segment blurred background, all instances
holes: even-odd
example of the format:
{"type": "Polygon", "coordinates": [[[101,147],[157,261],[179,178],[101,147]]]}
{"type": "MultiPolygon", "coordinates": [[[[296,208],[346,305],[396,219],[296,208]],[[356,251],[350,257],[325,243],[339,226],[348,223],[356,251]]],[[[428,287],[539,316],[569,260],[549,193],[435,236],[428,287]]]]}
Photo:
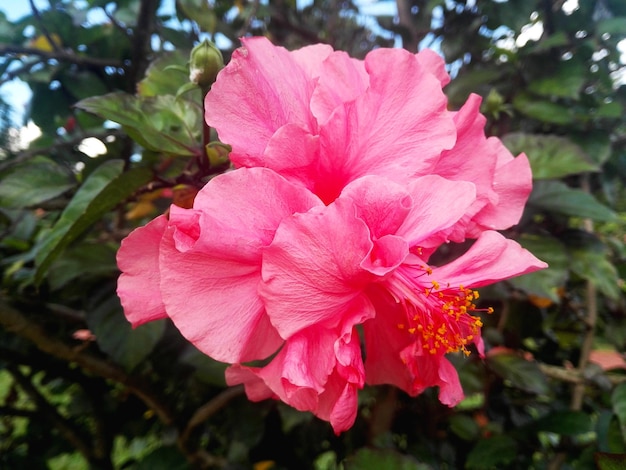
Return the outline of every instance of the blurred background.
{"type": "Polygon", "coordinates": [[[399,0],[395,1],[286,0],[15,0],[0,4],[0,469],[94,469],[179,470],[191,468],[268,469],[626,469],[626,312],[624,278],[626,274],[626,3],[622,0],[399,0]],[[454,357],[467,398],[452,410],[440,404],[433,389],[413,399],[390,386],[363,389],[355,428],[336,437],[327,423],[276,402],[249,403],[239,388],[226,388],[222,365],[199,353],[165,319],[131,330],[117,301],[115,252],[129,231],[165,211],[170,203],[188,204],[209,175],[225,171],[218,149],[208,173],[197,157],[203,155],[201,90],[189,84],[188,61],[191,48],[206,38],[218,45],[227,61],[243,35],[262,35],[289,49],[322,42],[361,58],[376,47],[432,48],[444,58],[453,80],[445,89],[452,109],[458,109],[471,93],[482,95],[487,134],[500,137],[514,154],[527,153],[534,171],[534,188],[521,223],[506,233],[549,264],[551,268],[481,290],[481,298],[496,311],[483,319],[487,356],[454,357]]]}

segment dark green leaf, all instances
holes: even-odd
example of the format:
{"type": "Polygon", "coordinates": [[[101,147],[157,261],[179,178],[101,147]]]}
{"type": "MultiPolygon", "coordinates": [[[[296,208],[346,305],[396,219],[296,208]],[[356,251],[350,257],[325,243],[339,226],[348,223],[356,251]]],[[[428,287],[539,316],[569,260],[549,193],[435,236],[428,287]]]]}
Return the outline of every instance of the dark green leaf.
{"type": "Polygon", "coordinates": [[[0,187],[0,206],[11,208],[31,207],[60,195],[76,185],[76,179],[65,169],[48,159],[41,158],[15,168],[10,174],[3,178],[0,187]]]}
{"type": "Polygon", "coordinates": [[[528,89],[535,94],[547,97],[556,97],[578,99],[580,92],[586,81],[586,66],[584,62],[572,59],[570,60],[557,62],[558,66],[546,78],[538,78],[534,80],[529,84],[528,89]]]}
{"type": "Polygon", "coordinates": [[[606,246],[595,237],[577,237],[575,241],[570,238],[566,240],[570,254],[570,267],[572,271],[582,278],[590,281],[605,295],[610,298],[616,300],[619,298],[621,291],[619,286],[620,282],[616,268],[608,257],[608,251],[606,246]]]}
{"type": "Polygon", "coordinates": [[[465,414],[457,414],[450,417],[450,430],[462,439],[469,441],[476,439],[479,435],[480,429],[474,418],[465,414]]]}
{"type": "Polygon", "coordinates": [[[618,418],[622,431],[622,435],[626,441],[626,383],[623,383],[616,386],[611,395],[611,402],[613,409],[613,411],[618,418]]]}
{"type": "Polygon", "coordinates": [[[534,425],[537,431],[549,432],[566,436],[572,436],[589,432],[592,430],[592,422],[590,416],[586,413],[578,411],[556,411],[537,420],[534,425]]]}
{"type": "Polygon", "coordinates": [[[626,36],[626,17],[616,17],[603,20],[598,22],[597,27],[597,32],[601,34],[606,33],[610,34],[613,36],[623,37],[626,36]]]}
{"type": "Polygon", "coordinates": [[[101,350],[108,354],[117,362],[123,366],[129,371],[133,369],[146,358],[163,335],[165,328],[165,321],[161,320],[149,322],[134,329],[126,319],[117,296],[111,296],[88,313],[87,324],[89,328],[96,337],[97,343],[101,350]]]}
{"type": "Polygon", "coordinates": [[[536,272],[510,279],[508,282],[516,288],[535,296],[549,299],[555,303],[559,301],[558,288],[563,287],[569,276],[569,258],[565,247],[560,241],[553,237],[532,235],[525,235],[518,240],[521,245],[532,253],[537,257],[549,264],[548,268],[536,272]]]}
{"type": "Polygon", "coordinates": [[[149,97],[138,97],[120,92],[116,92],[83,100],[75,105],[79,108],[91,112],[109,120],[119,123],[134,140],[147,149],[156,151],[189,156],[194,155],[194,149],[200,145],[199,140],[202,129],[202,115],[201,108],[186,100],[169,95],[149,97]]]}
{"type": "Polygon", "coordinates": [[[383,469],[406,470],[427,470],[431,467],[416,461],[410,457],[391,450],[374,449],[362,448],[345,461],[345,470],[378,470],[383,469]]]}
{"type": "Polygon", "coordinates": [[[36,269],[35,280],[39,284],[51,263],[67,246],[104,215],[118,204],[128,198],[135,190],[149,182],[152,177],[151,171],[146,168],[138,168],[127,172],[123,172],[124,161],[118,160],[106,161],[90,175],[79,189],[65,209],[51,230],[36,248],[36,269]]]}
{"type": "Polygon", "coordinates": [[[500,435],[479,441],[469,454],[466,463],[466,469],[471,470],[487,470],[501,468],[510,463],[514,460],[517,454],[517,443],[511,437],[500,435]]]}
{"type": "Polygon", "coordinates": [[[144,457],[136,464],[132,468],[132,470],[187,470],[191,468],[186,460],[176,448],[170,447],[160,447],[144,457]]]}
{"type": "Polygon", "coordinates": [[[536,394],[544,394],[548,392],[548,386],[545,376],[536,363],[525,359],[521,357],[513,351],[502,349],[492,349],[486,358],[487,364],[494,372],[505,380],[509,382],[511,386],[536,394]]]}
{"type": "Polygon", "coordinates": [[[69,282],[78,278],[85,278],[92,275],[116,273],[117,267],[115,258],[116,248],[110,245],[97,243],[84,243],[66,251],[53,262],[50,267],[48,277],[51,289],[54,290],[61,288],[69,282]]]}
{"type": "Polygon", "coordinates": [[[592,171],[599,171],[598,166],[590,159],[582,148],[567,138],[553,135],[540,135],[517,132],[505,135],[502,140],[509,150],[516,155],[524,151],[529,159],[532,169],[534,179],[545,179],[558,178],[569,175],[592,171]]]}
{"type": "Polygon", "coordinates": [[[607,207],[600,203],[591,195],[581,190],[570,188],[565,183],[558,181],[537,181],[534,187],[528,202],[528,205],[543,211],[555,213],[570,216],[585,218],[602,221],[614,221],[617,217],[615,213],[607,207]]]}

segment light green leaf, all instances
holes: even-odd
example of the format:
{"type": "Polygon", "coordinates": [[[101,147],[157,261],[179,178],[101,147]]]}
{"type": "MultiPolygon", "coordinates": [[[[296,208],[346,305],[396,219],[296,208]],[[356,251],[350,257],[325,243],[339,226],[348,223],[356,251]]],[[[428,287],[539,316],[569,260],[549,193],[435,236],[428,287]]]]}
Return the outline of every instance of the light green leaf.
{"type": "Polygon", "coordinates": [[[149,182],[152,177],[151,171],[146,168],[139,168],[123,173],[124,162],[120,160],[112,160],[106,162],[91,173],[69,203],[52,229],[45,237],[36,248],[36,265],[35,282],[39,284],[52,262],[66,247],[106,213],[130,196],[135,190],[149,182]]]}
{"type": "Polygon", "coordinates": [[[111,296],[89,312],[87,316],[87,324],[89,328],[96,337],[97,343],[101,350],[110,355],[115,361],[123,366],[129,371],[133,369],[147,357],[161,338],[165,330],[165,320],[159,320],[150,322],[135,328],[127,321],[117,296],[111,296]]]}
{"type": "Polygon", "coordinates": [[[528,201],[528,206],[541,210],[569,216],[573,216],[602,221],[613,221],[617,219],[616,214],[610,209],[599,202],[591,195],[581,190],[570,188],[565,183],[558,181],[537,181],[534,186],[533,191],[528,201]]]}
{"type": "Polygon", "coordinates": [[[528,134],[520,132],[506,134],[502,139],[507,148],[515,155],[525,152],[530,162],[534,179],[554,179],[569,175],[592,171],[599,171],[598,167],[588,156],[582,148],[567,138],[553,135],[528,134]]]}
{"type": "Polygon", "coordinates": [[[12,170],[6,177],[2,178],[0,186],[0,206],[7,208],[13,208],[32,207],[62,194],[76,185],[76,180],[69,172],[49,159],[41,158],[20,166],[12,170]]]}
{"type": "Polygon", "coordinates": [[[621,37],[626,36],[626,17],[616,17],[603,20],[598,22],[596,28],[598,34],[608,33],[613,36],[617,36],[621,37]]]}
{"type": "Polygon", "coordinates": [[[195,154],[195,150],[201,146],[200,137],[202,130],[202,112],[201,108],[186,100],[178,99],[174,96],[168,95],[149,97],[138,97],[120,92],[84,99],[74,106],[122,125],[127,133],[137,142],[146,149],[178,155],[191,156],[195,154]]]}

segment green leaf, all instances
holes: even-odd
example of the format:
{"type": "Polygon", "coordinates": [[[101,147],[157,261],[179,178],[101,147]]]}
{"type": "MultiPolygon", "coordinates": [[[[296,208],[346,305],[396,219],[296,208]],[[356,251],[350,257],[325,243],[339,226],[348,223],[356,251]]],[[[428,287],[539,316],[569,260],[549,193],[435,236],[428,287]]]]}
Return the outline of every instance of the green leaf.
{"type": "Polygon", "coordinates": [[[598,22],[596,26],[597,33],[600,35],[607,33],[613,36],[621,37],[626,36],[626,17],[615,17],[613,18],[606,19],[598,22]]]}
{"type": "Polygon", "coordinates": [[[112,160],[106,162],[91,173],[69,203],[51,230],[36,248],[36,265],[35,282],[40,283],[50,265],[67,246],[104,215],[118,204],[128,198],[137,189],[151,180],[152,174],[148,168],[137,168],[123,173],[124,162],[120,160],[112,160]]]}
{"type": "Polygon", "coordinates": [[[592,219],[602,221],[613,221],[617,220],[617,216],[612,210],[600,203],[591,195],[581,190],[568,187],[565,183],[558,181],[537,181],[534,186],[533,191],[528,201],[528,206],[533,207],[539,210],[565,215],[592,219]]]}
{"type": "Polygon", "coordinates": [[[616,454],[600,453],[596,453],[594,457],[597,465],[597,470],[623,470],[626,466],[626,454],[616,454]]]}
{"type": "Polygon", "coordinates": [[[533,423],[533,427],[538,431],[549,432],[565,436],[573,436],[578,434],[582,434],[592,431],[593,425],[590,416],[586,413],[578,411],[555,411],[539,419],[533,423]]]}
{"type": "MultiPolygon", "coordinates": [[[[166,54],[151,63],[146,73],[145,78],[138,83],[137,88],[140,95],[146,97],[165,95],[177,95],[178,89],[189,82],[189,72],[187,67],[178,67],[185,65],[188,60],[188,55],[184,56],[178,51],[174,51],[166,54]]],[[[199,102],[200,98],[199,92],[196,100],[199,102]]]]}
{"type": "Polygon", "coordinates": [[[467,441],[471,441],[477,438],[480,433],[480,429],[474,418],[465,414],[458,414],[450,416],[450,430],[462,439],[467,441]]]}
{"type": "Polygon", "coordinates": [[[544,78],[538,78],[532,81],[528,86],[528,90],[538,95],[546,97],[556,97],[576,99],[580,96],[580,91],[584,85],[586,80],[586,67],[584,61],[572,60],[556,62],[557,66],[550,75],[544,78]]]}
{"type": "Polygon", "coordinates": [[[140,460],[139,462],[132,467],[132,470],[187,470],[191,468],[186,460],[176,448],[172,447],[160,447],[151,452],[140,460]]]}
{"type": "Polygon", "coordinates": [[[588,157],[590,159],[598,165],[601,165],[609,159],[611,155],[611,141],[608,133],[604,131],[594,131],[596,132],[579,133],[570,137],[573,142],[581,147],[588,157]]]}
{"type": "Polygon", "coordinates": [[[80,278],[83,282],[86,277],[96,275],[104,275],[113,273],[117,271],[117,267],[115,258],[116,250],[112,245],[97,243],[82,243],[74,248],[66,251],[53,262],[50,267],[48,276],[51,290],[56,290],[64,286],[73,280],[80,278]]]}
{"type": "Polygon", "coordinates": [[[468,470],[485,470],[495,468],[504,468],[503,466],[512,462],[516,457],[518,449],[515,440],[508,436],[500,435],[486,439],[480,440],[470,453],[467,459],[465,468],[468,470]]]}
{"type": "Polygon", "coordinates": [[[611,402],[613,410],[619,421],[622,432],[622,436],[626,442],[626,383],[621,383],[615,387],[611,395],[611,402]]]}
{"type": "Polygon", "coordinates": [[[512,286],[529,294],[543,298],[547,298],[556,303],[559,302],[558,289],[564,285],[568,278],[569,274],[569,257],[565,246],[557,239],[553,237],[532,235],[524,234],[518,241],[521,245],[532,253],[537,257],[549,264],[548,268],[511,279],[508,281],[512,286]]]}
{"type": "Polygon", "coordinates": [[[222,387],[226,387],[225,376],[225,371],[228,365],[217,361],[202,353],[192,345],[188,345],[188,349],[181,355],[180,360],[181,363],[187,364],[195,368],[195,377],[202,382],[212,385],[222,387]]]}
{"type": "Polygon", "coordinates": [[[615,267],[608,257],[608,250],[604,243],[592,235],[581,231],[570,231],[564,239],[568,247],[570,258],[570,270],[582,278],[592,282],[603,294],[616,301],[620,296],[621,292],[619,285],[619,276],[615,267]]]}
{"type": "Polygon", "coordinates": [[[344,466],[345,470],[378,470],[383,469],[406,470],[427,470],[431,467],[416,461],[410,457],[391,450],[375,449],[362,448],[346,460],[344,466]]]}
{"type": "Polygon", "coordinates": [[[186,100],[178,99],[174,96],[168,95],[149,97],[138,97],[120,92],[84,99],[74,106],[122,125],[127,133],[137,142],[145,148],[151,150],[179,155],[191,156],[195,154],[194,150],[201,146],[200,137],[202,129],[202,113],[201,108],[186,100]]]}
{"type": "Polygon", "coordinates": [[[515,109],[529,117],[548,123],[564,125],[569,124],[574,122],[574,116],[570,109],[559,104],[549,101],[532,98],[528,95],[523,93],[516,96],[513,101],[513,105],[515,109]]]}
{"type": "Polygon", "coordinates": [[[8,208],[15,208],[32,207],[62,194],[76,185],[76,180],[67,170],[48,159],[41,158],[20,166],[11,171],[7,176],[3,178],[0,187],[0,206],[8,208]]]}
{"type": "Polygon", "coordinates": [[[498,375],[506,381],[510,382],[510,386],[536,394],[546,394],[549,390],[545,376],[536,363],[525,359],[521,357],[512,351],[505,349],[492,349],[489,353],[486,358],[487,365],[498,375]]]}
{"type": "Polygon", "coordinates": [[[129,371],[133,369],[149,355],[163,335],[166,324],[164,320],[153,321],[140,326],[134,329],[126,319],[119,301],[116,295],[110,297],[91,310],[87,317],[87,324],[89,328],[96,337],[97,343],[101,350],[111,356],[115,361],[123,366],[129,371]]]}
{"type": "Polygon", "coordinates": [[[507,148],[515,155],[525,152],[530,162],[534,179],[554,179],[569,175],[592,171],[599,171],[599,167],[591,160],[583,149],[567,138],[551,135],[528,134],[520,132],[506,134],[502,139],[507,148]]]}

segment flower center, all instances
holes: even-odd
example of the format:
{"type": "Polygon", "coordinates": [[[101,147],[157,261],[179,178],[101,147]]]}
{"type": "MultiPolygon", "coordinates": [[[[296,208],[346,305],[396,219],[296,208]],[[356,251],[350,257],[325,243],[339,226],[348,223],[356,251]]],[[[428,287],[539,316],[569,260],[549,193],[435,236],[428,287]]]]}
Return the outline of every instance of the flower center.
{"type": "Polygon", "coordinates": [[[414,338],[425,352],[434,355],[440,355],[461,350],[466,355],[471,354],[466,345],[478,340],[482,324],[481,318],[470,314],[479,311],[493,312],[492,308],[478,310],[474,302],[480,297],[478,292],[461,286],[455,287],[430,279],[433,271],[428,266],[419,264],[403,264],[394,271],[392,275],[385,280],[385,286],[405,311],[406,318],[395,326],[414,338]]]}

